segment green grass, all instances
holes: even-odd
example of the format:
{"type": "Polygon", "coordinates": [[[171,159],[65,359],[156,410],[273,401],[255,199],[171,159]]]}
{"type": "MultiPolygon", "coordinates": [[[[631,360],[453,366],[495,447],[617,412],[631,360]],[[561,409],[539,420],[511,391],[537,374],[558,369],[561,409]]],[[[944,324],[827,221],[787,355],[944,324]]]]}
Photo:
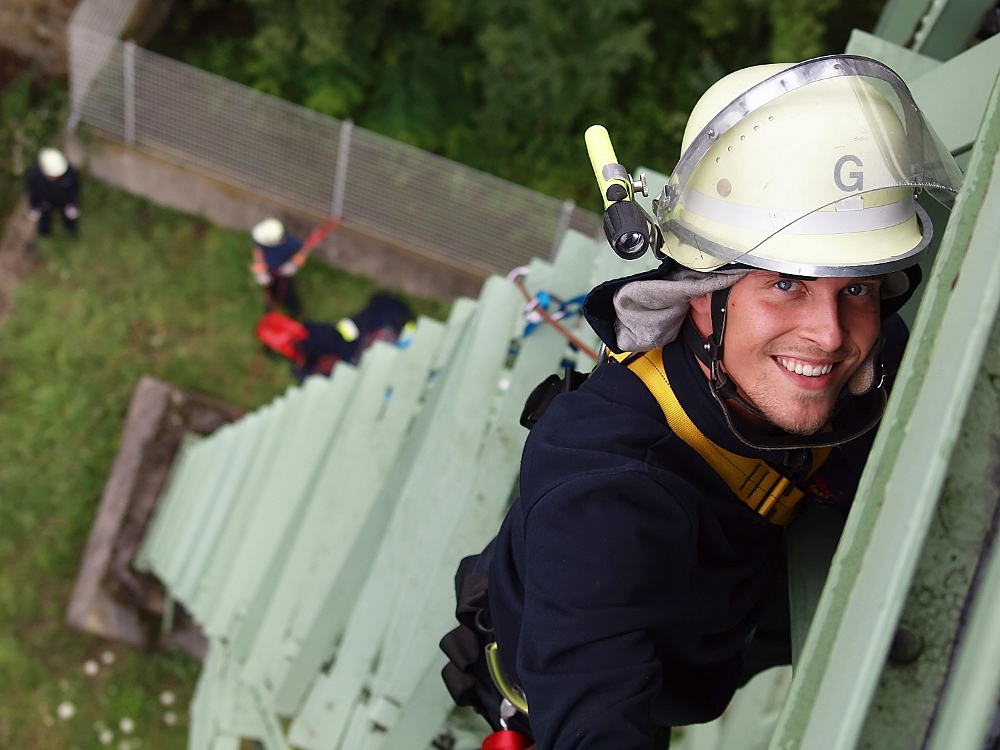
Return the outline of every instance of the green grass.
{"type": "MultiPolygon", "coordinates": [[[[80,239],[72,241],[58,227],[53,238],[37,241],[38,270],[15,289],[15,312],[0,328],[0,748],[69,750],[101,747],[97,732],[101,725],[115,730],[114,748],[125,738],[132,748],[184,748],[187,742],[187,706],[200,666],[183,655],[145,653],[67,629],[63,619],[80,558],[118,442],[130,394],[142,373],[252,409],[264,404],[293,383],[286,363],[262,357],[252,329],[262,310],[262,297],[248,273],[250,243],[247,234],[215,228],[204,221],[162,208],[93,181],[86,182],[80,239]],[[158,697],[165,688],[177,693],[177,726],[166,727],[158,697]],[[118,658],[95,677],[86,677],[81,667],[109,648],[118,658]],[[76,715],[67,721],[56,718],[56,706],[66,699],[76,705],[76,715]],[[136,731],[127,738],[116,727],[124,715],[135,721],[136,731]]],[[[312,262],[298,275],[299,290],[309,318],[333,321],[360,308],[377,286],[371,281],[312,262]]],[[[441,318],[447,311],[447,303],[407,299],[416,311],[441,318]]]]}

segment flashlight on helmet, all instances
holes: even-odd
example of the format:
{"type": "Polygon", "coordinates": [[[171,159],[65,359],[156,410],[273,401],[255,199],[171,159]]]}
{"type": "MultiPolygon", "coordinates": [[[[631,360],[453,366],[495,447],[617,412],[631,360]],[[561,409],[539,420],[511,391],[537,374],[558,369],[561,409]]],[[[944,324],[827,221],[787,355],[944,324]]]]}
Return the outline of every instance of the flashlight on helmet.
{"type": "Polygon", "coordinates": [[[651,242],[648,222],[644,213],[634,200],[636,189],[646,196],[648,192],[645,175],[640,175],[638,180],[634,180],[617,160],[608,132],[603,126],[593,125],[586,131],[585,136],[588,152],[601,193],[605,208],[603,223],[605,234],[613,250],[623,259],[632,260],[641,257],[650,246],[651,242]]]}

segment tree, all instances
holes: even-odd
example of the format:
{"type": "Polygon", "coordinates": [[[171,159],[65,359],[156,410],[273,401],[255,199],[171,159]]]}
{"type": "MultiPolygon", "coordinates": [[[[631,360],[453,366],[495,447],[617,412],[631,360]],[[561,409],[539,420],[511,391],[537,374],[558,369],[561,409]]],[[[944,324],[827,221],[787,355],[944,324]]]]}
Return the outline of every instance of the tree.
{"type": "Polygon", "coordinates": [[[159,46],[185,60],[332,116],[354,119],[359,125],[556,196],[596,207],[599,200],[581,137],[587,126],[599,121],[610,129],[620,160],[669,172],[676,160],[688,112],[708,86],[733,69],[773,61],[793,61],[842,50],[851,26],[872,27],[883,0],[503,0],[240,0],[197,0],[179,11],[159,46]]]}

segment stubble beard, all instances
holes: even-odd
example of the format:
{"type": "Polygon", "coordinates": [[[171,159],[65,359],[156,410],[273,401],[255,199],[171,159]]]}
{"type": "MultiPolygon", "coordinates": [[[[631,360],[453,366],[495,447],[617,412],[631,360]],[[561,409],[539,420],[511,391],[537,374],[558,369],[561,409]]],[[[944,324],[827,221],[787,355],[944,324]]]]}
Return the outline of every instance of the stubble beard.
{"type": "Polygon", "coordinates": [[[750,401],[766,418],[769,422],[791,434],[807,436],[816,433],[828,422],[834,406],[827,390],[812,393],[802,392],[791,398],[776,394],[773,384],[765,374],[760,374],[753,390],[746,392],[750,401]]]}

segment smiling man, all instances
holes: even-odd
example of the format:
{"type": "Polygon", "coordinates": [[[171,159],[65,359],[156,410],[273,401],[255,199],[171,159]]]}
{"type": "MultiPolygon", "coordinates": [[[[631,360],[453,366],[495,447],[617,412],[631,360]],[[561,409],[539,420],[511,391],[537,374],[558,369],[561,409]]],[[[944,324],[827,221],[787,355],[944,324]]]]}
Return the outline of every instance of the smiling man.
{"type": "Polygon", "coordinates": [[[848,513],[907,335],[896,312],[921,280],[916,260],[931,238],[931,223],[915,197],[924,190],[948,202],[962,175],[922,117],[903,83],[891,70],[870,59],[843,56],[740,70],[712,86],[691,114],[677,167],[654,204],[653,243],[663,262],[656,270],[599,285],[587,298],[584,312],[610,353],[578,389],[568,382],[531,430],[521,461],[520,492],[493,543],[482,554],[464,559],[456,578],[460,626],[441,642],[450,659],[444,677],[458,703],[472,704],[497,727],[503,723],[536,740],[539,750],[648,750],[669,745],[669,727],[708,721],[722,714],[737,687],[756,672],[790,659],[784,530],[806,503],[822,503],[848,513]]]}
{"type": "MultiPolygon", "coordinates": [[[[742,419],[765,431],[773,427],[798,435],[812,435],[826,424],[846,383],[876,344],[880,330],[880,277],[795,279],[785,278],[774,272],[754,271],[735,284],[728,299],[727,356],[723,366],[744,400],[756,406],[763,418],[743,408],[739,413],[742,419]]],[[[692,300],[690,314],[696,328],[705,340],[711,333],[710,295],[692,300]]]]}

